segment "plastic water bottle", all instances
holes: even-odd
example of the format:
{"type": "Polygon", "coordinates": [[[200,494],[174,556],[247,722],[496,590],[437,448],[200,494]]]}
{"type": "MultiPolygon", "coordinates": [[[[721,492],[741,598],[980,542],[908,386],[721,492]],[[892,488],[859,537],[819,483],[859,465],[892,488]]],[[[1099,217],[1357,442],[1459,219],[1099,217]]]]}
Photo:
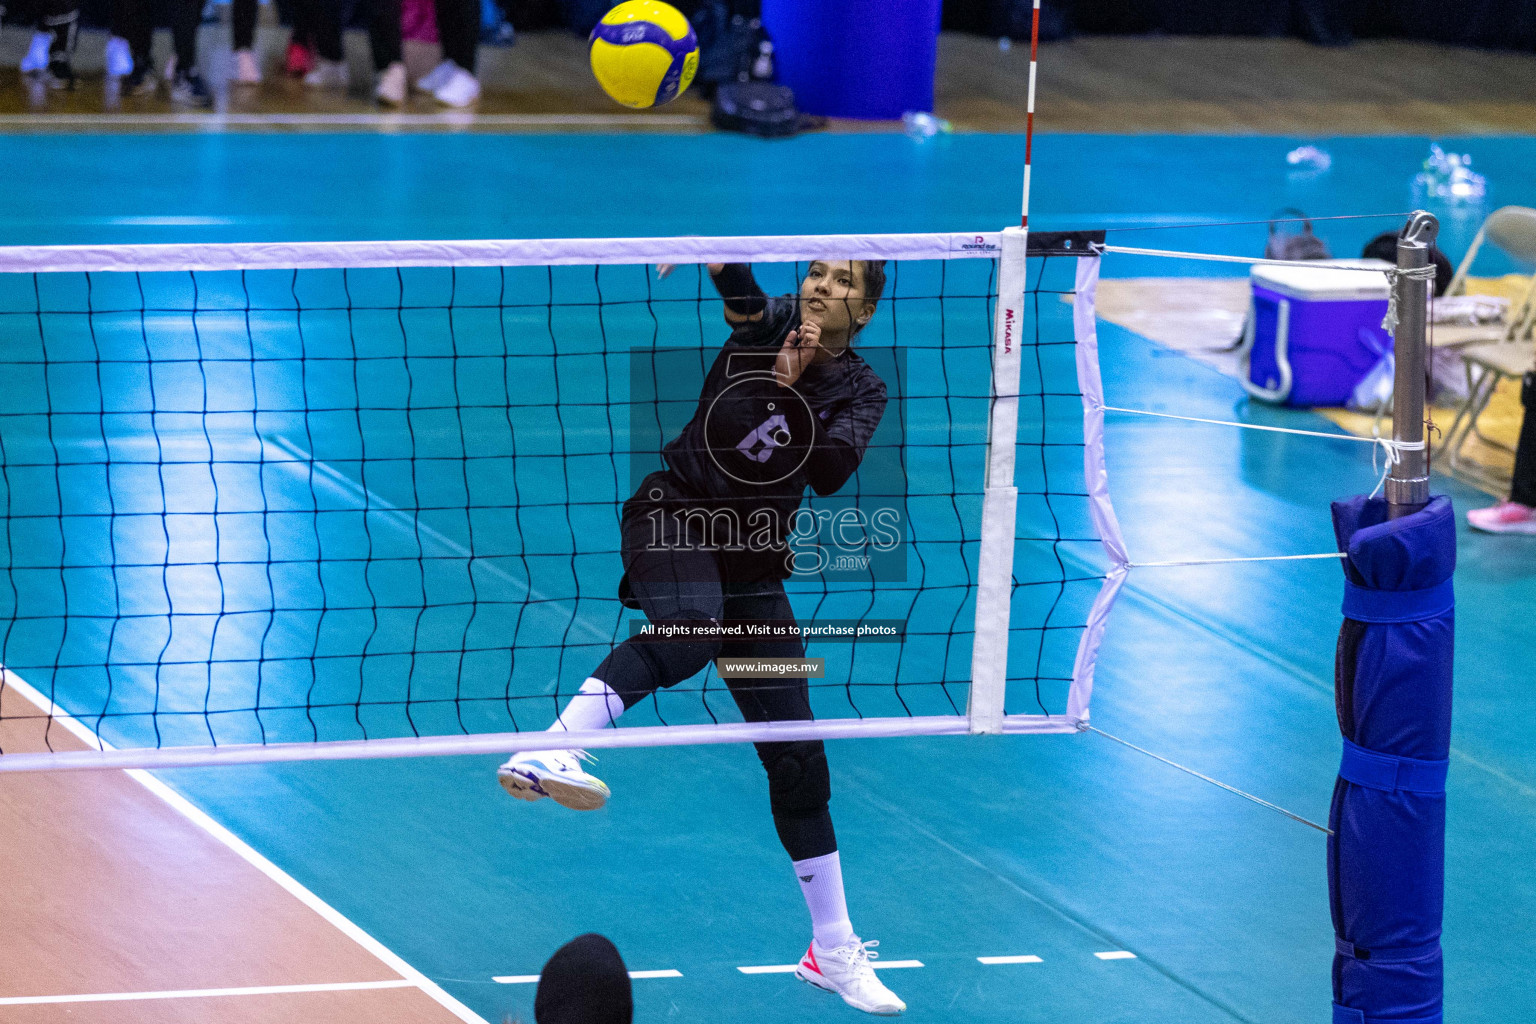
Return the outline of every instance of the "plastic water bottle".
{"type": "Polygon", "coordinates": [[[1317,173],[1325,172],[1331,167],[1332,159],[1330,153],[1319,147],[1311,145],[1303,145],[1288,152],[1286,156],[1287,163],[1294,171],[1317,173]]]}
{"type": "Polygon", "coordinates": [[[1471,170],[1471,158],[1469,154],[1451,155],[1450,172],[1444,187],[1444,197],[1453,202],[1462,203],[1476,203],[1485,198],[1487,189],[1486,177],[1471,170]]]}
{"type": "Polygon", "coordinates": [[[1487,184],[1484,176],[1471,170],[1471,154],[1446,153],[1438,144],[1432,144],[1422,169],[1411,182],[1415,200],[1440,200],[1455,204],[1477,204],[1486,197],[1487,184]]]}
{"type": "Polygon", "coordinates": [[[771,41],[764,39],[759,45],[758,52],[753,62],[751,72],[751,79],[758,81],[772,81],[775,76],[775,70],[774,49],[771,41]]]}
{"type": "Polygon", "coordinates": [[[952,127],[949,121],[935,117],[930,113],[918,111],[907,111],[901,116],[905,132],[911,138],[921,140],[931,138],[937,134],[950,132],[952,127]]]}

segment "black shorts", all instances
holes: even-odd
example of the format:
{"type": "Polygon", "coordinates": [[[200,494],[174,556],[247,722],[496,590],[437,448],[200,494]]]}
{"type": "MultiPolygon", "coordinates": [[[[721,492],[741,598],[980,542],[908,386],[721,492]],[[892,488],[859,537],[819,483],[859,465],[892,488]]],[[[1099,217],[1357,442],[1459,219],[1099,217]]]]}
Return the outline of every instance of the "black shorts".
{"type": "MultiPolygon", "coordinates": [[[[679,600],[702,600],[708,595],[692,595],[690,581],[701,576],[717,581],[721,588],[737,594],[782,592],[781,581],[790,575],[788,545],[763,551],[725,551],[719,537],[706,537],[710,513],[719,512],[737,522],[746,523],[751,510],[697,497],[687,490],[669,470],[650,473],[623,507],[621,523],[621,556],[626,572],[620,583],[619,596],[625,607],[638,610],[645,607],[634,586],[639,578],[668,580],[667,591],[679,600]]],[[[704,607],[689,606],[681,610],[707,611],[704,607]]]]}
{"type": "MultiPolygon", "coordinates": [[[[697,537],[686,537],[674,515],[652,516],[657,512],[669,513],[681,507],[696,507],[697,500],[686,494],[664,470],[647,477],[639,493],[624,505],[621,554],[626,571],[619,591],[627,607],[641,609],[651,621],[673,620],[716,621],[722,624],[744,621],[794,621],[794,613],[778,575],[700,546],[697,537]],[[664,494],[659,500],[651,495],[657,489],[664,494]]],[[[806,677],[729,680],[728,685],[746,721],[805,720],[812,718],[806,677]]],[[[716,657],[804,658],[804,644],[795,639],[729,641],[720,644],[716,657]]]]}

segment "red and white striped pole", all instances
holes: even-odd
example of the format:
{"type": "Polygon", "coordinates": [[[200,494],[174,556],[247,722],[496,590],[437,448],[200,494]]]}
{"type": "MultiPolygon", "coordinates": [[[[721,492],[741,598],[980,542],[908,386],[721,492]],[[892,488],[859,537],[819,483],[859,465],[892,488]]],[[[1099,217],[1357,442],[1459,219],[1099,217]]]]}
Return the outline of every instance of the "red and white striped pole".
{"type": "Polygon", "coordinates": [[[1015,462],[1018,433],[1019,399],[1023,347],[1020,341],[1026,306],[1028,221],[1040,0],[1034,0],[1021,226],[1004,230],[998,260],[998,291],[992,365],[992,401],[988,424],[988,451],[977,574],[971,681],[967,711],[968,729],[973,734],[995,734],[1004,732],[1011,603],[1018,492],[1015,482],[1015,462]]]}
{"type": "Polygon", "coordinates": [[[1024,167],[1021,226],[1027,229],[1029,216],[1032,152],[1033,125],[1035,108],[1040,12],[1040,0],[1033,0],[1028,91],[1027,96],[1026,151],[1024,167]]]}

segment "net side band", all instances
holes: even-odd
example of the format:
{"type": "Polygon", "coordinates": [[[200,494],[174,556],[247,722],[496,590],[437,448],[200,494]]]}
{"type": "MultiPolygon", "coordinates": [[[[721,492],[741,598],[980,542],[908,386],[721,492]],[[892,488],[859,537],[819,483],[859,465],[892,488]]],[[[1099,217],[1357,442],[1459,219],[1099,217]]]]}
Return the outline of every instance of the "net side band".
{"type": "Polygon", "coordinates": [[[0,247],[0,273],[141,272],[349,269],[417,267],[469,267],[795,262],[826,258],[851,259],[934,260],[998,257],[1001,244],[1000,232],[973,233],[912,233],[904,234],[500,240],[217,243],[181,244],[32,246],[0,247]]]}
{"type": "MultiPolygon", "coordinates": [[[[547,749],[644,747],[731,743],[968,734],[970,728],[964,715],[905,718],[835,719],[799,722],[729,723],[675,726],[647,726],[585,731],[553,731],[297,743],[119,749],[71,751],[8,754],[0,758],[0,772],[77,770],[160,769],[274,762],[497,754],[547,749]]],[[[1003,718],[1001,732],[1008,734],[1076,734],[1086,724],[1064,716],[1012,715],[1003,718]]]]}

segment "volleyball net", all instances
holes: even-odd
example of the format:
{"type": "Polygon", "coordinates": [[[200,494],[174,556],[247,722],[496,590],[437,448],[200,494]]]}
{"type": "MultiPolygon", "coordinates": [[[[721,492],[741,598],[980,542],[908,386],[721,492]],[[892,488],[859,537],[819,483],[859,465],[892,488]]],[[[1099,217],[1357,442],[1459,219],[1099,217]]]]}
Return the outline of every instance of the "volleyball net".
{"type": "Polygon", "coordinates": [[[0,248],[0,449],[5,579],[0,585],[0,768],[136,767],[807,737],[1077,731],[1088,719],[1095,650],[1123,569],[1103,465],[1101,396],[1091,329],[1096,233],[972,234],[413,243],[0,248]],[[814,260],[885,260],[885,293],[853,348],[886,387],[889,402],[856,473],[836,494],[808,496],[789,538],[795,569],[784,582],[807,657],[814,722],[743,724],[716,665],[631,709],[615,728],[582,735],[543,733],[594,667],[647,620],[620,602],[620,509],[698,408],[704,379],[730,332],[706,263],[748,263],[766,294],[794,294],[814,260]]]}

